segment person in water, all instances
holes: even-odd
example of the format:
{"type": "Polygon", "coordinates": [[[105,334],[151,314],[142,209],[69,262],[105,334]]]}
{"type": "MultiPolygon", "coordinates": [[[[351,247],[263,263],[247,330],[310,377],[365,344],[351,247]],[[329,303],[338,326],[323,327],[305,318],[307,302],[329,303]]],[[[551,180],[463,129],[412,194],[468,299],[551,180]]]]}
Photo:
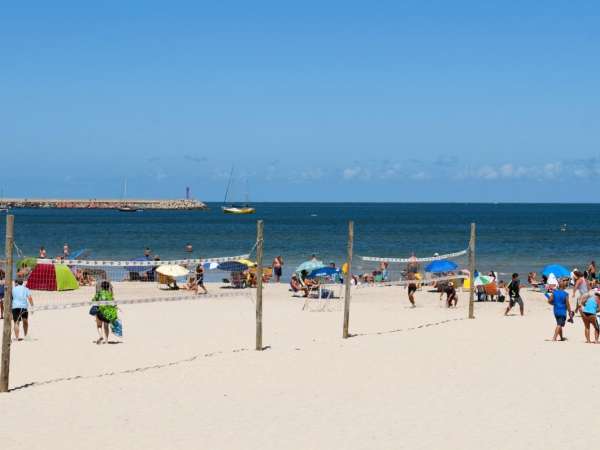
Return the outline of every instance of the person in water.
{"type": "MultiPolygon", "coordinates": [[[[109,325],[118,319],[118,308],[114,305],[99,305],[95,311],[95,317],[97,330],[99,338],[96,342],[97,344],[106,343],[108,342],[109,330],[109,325]]],[[[113,289],[109,281],[101,281],[98,291],[92,300],[95,301],[114,301],[113,289]]]]}
{"type": "Polygon", "coordinates": [[[598,345],[600,336],[600,329],[596,315],[600,310],[600,292],[597,291],[592,294],[587,294],[585,299],[581,299],[581,315],[584,327],[584,334],[586,339],[586,343],[591,343],[590,334],[590,328],[593,327],[595,331],[594,336],[594,343],[598,345]]]}
{"type": "Polygon", "coordinates": [[[566,290],[568,284],[568,280],[562,280],[559,284],[558,288],[549,294],[548,303],[552,305],[556,323],[554,334],[552,340],[555,341],[559,340],[563,341],[567,339],[562,332],[566,322],[567,312],[570,316],[572,312],[569,300],[569,296],[566,290]]]}

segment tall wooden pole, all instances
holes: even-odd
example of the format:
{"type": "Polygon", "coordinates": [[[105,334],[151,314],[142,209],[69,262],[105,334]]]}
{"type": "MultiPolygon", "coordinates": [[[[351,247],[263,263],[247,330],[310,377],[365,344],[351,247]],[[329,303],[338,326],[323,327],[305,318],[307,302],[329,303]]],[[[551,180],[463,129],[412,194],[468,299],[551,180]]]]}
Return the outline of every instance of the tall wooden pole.
{"type": "Polygon", "coordinates": [[[0,371],[0,393],[9,391],[10,350],[11,344],[12,301],[13,271],[14,222],[14,215],[7,215],[6,224],[6,238],[5,245],[6,263],[5,280],[4,309],[2,344],[1,364],[0,371]]]}
{"type": "Polygon", "coordinates": [[[474,319],[474,308],[475,288],[474,284],[475,280],[475,257],[476,235],[476,224],[471,222],[471,228],[469,246],[468,252],[469,260],[469,271],[470,273],[469,278],[470,282],[469,287],[469,319],[474,319]]]}
{"type": "Polygon", "coordinates": [[[343,324],[343,338],[345,339],[349,337],[349,327],[350,305],[351,292],[352,272],[353,247],[354,231],[354,225],[353,221],[349,221],[348,226],[347,262],[347,272],[344,277],[345,285],[344,319],[343,324]]]}
{"type": "Polygon", "coordinates": [[[256,317],[256,351],[263,351],[262,334],[262,309],[263,277],[263,245],[264,241],[263,232],[263,220],[257,220],[257,251],[256,255],[257,259],[257,270],[256,274],[257,278],[256,317]]]}

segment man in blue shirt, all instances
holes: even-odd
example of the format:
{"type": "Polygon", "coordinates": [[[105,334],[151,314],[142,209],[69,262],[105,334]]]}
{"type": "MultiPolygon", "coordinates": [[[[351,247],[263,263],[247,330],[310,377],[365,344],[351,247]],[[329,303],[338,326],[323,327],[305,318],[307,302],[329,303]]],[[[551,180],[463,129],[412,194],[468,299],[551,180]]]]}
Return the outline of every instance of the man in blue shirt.
{"type": "Polygon", "coordinates": [[[28,331],[28,305],[34,306],[32,297],[30,292],[23,284],[23,279],[16,279],[16,285],[12,291],[12,314],[14,326],[14,331],[16,339],[20,341],[20,328],[19,324],[22,320],[24,335],[26,338],[28,331]]]}
{"type": "Polygon", "coordinates": [[[569,300],[569,296],[566,290],[568,284],[568,280],[562,279],[558,288],[549,295],[548,302],[553,306],[553,310],[556,321],[556,326],[553,338],[553,342],[560,338],[560,342],[567,339],[563,335],[563,328],[565,325],[567,314],[571,315],[572,312],[569,300]]]}

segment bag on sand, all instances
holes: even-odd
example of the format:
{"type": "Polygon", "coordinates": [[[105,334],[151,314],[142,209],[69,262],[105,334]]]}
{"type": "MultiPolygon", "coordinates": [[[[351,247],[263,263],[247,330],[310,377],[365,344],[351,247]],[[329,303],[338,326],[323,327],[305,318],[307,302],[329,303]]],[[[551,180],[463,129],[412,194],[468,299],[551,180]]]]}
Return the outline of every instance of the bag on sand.
{"type": "Polygon", "coordinates": [[[122,328],[122,323],[120,319],[117,319],[111,323],[111,330],[114,335],[118,337],[122,337],[123,333],[122,328]]]}

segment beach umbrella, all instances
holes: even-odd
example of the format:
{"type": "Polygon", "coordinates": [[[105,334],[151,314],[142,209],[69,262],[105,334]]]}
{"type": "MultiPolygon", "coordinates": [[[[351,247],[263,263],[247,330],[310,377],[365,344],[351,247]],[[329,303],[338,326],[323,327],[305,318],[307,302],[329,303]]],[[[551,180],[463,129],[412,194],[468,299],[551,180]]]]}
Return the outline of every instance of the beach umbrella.
{"type": "Polygon", "coordinates": [[[552,264],[545,266],[542,271],[542,275],[548,276],[553,273],[556,277],[568,277],[570,276],[570,272],[568,269],[561,265],[557,264],[552,264]]]}
{"type": "Polygon", "coordinates": [[[310,278],[325,277],[337,275],[340,273],[340,269],[336,268],[328,267],[323,267],[312,270],[307,277],[310,278]]]}
{"type": "Polygon", "coordinates": [[[474,286],[484,286],[492,283],[496,280],[492,277],[488,276],[477,276],[474,280],[474,286]]]}
{"type": "Polygon", "coordinates": [[[187,276],[189,272],[188,269],[179,265],[160,265],[156,270],[157,273],[167,276],[172,277],[180,277],[187,276]]]}
{"type": "Polygon", "coordinates": [[[227,261],[220,263],[217,268],[218,269],[223,271],[232,272],[243,272],[247,270],[248,266],[238,261],[227,261]]]}
{"type": "Polygon", "coordinates": [[[425,271],[428,272],[434,273],[449,272],[457,269],[458,265],[452,261],[446,260],[437,260],[432,262],[425,267],[425,271]]]}
{"type": "Polygon", "coordinates": [[[248,267],[254,267],[258,265],[254,262],[250,260],[243,258],[236,261],[239,262],[247,266],[248,267]]]}
{"type": "MultiPolygon", "coordinates": [[[[127,266],[126,269],[129,272],[145,272],[151,270],[152,266],[127,266]]],[[[142,257],[138,257],[131,260],[132,262],[143,261],[149,261],[148,257],[143,256],[142,257]]]]}
{"type": "Polygon", "coordinates": [[[309,260],[299,265],[296,270],[297,273],[301,273],[301,272],[305,271],[310,274],[313,270],[321,268],[326,266],[324,265],[322,261],[313,260],[309,260]]]}
{"type": "Polygon", "coordinates": [[[79,250],[72,252],[66,259],[74,260],[75,259],[82,259],[88,256],[91,252],[89,249],[79,249],[79,250]]]}

